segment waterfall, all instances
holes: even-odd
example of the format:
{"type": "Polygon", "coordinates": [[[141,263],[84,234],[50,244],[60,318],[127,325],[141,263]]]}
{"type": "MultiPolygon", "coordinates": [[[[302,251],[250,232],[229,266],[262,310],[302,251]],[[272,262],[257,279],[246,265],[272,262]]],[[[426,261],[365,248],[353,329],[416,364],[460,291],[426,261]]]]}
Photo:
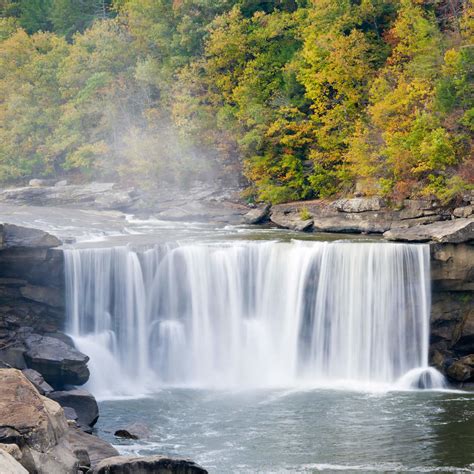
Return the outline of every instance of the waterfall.
{"type": "Polygon", "coordinates": [[[65,250],[68,328],[78,347],[91,357],[91,390],[99,396],[130,395],[152,391],[162,386],[184,386],[230,388],[293,386],[303,384],[356,387],[376,384],[409,386],[432,385],[428,360],[430,298],[429,249],[428,245],[338,242],[259,242],[233,241],[229,242],[159,246],[141,251],[126,247],[65,250]]]}

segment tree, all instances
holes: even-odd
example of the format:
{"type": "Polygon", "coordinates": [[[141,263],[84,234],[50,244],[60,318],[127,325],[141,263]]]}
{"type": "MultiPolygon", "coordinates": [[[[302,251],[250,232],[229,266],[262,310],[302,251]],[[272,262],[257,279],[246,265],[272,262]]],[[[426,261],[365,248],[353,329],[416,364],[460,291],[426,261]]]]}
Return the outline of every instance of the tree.
{"type": "Polygon", "coordinates": [[[51,0],[50,18],[55,32],[70,39],[75,32],[82,32],[90,26],[95,19],[104,19],[108,16],[111,5],[111,1],[103,0],[51,0]]]}
{"type": "Polygon", "coordinates": [[[50,19],[51,4],[52,0],[20,0],[19,5],[20,13],[19,17],[20,25],[29,33],[34,33],[38,31],[50,31],[52,26],[50,19]]]}

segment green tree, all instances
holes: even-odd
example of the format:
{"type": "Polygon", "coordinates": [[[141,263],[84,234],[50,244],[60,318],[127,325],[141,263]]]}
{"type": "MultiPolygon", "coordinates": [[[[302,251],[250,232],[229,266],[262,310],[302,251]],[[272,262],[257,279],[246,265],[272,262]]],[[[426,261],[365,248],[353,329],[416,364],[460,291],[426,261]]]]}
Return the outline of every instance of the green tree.
{"type": "Polygon", "coordinates": [[[111,2],[106,0],[51,0],[50,19],[52,23],[54,31],[58,34],[71,38],[74,33],[78,32],[82,32],[91,25],[94,20],[99,18],[104,19],[108,16],[111,5],[111,2]]]}
{"type": "Polygon", "coordinates": [[[19,0],[19,10],[20,12],[19,17],[20,25],[29,33],[34,33],[38,31],[50,31],[52,26],[50,20],[51,4],[52,0],[19,0]]]}

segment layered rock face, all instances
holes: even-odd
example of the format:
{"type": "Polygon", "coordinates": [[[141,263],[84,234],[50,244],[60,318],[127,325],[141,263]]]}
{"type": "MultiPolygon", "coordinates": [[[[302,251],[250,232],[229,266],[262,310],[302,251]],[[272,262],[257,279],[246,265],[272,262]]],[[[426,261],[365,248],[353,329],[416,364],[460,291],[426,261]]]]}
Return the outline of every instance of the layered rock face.
{"type": "Polygon", "coordinates": [[[62,243],[53,236],[39,230],[5,224],[0,227],[0,361],[9,366],[20,369],[32,369],[41,374],[45,382],[57,390],[68,384],[80,385],[86,382],[89,376],[87,365],[88,357],[75,349],[72,340],[62,333],[65,320],[64,277],[63,252],[55,248],[62,243]]]}
{"type": "Polygon", "coordinates": [[[431,244],[432,305],[430,359],[432,364],[436,366],[453,381],[461,384],[474,382],[474,245],[471,244],[431,244]]]}

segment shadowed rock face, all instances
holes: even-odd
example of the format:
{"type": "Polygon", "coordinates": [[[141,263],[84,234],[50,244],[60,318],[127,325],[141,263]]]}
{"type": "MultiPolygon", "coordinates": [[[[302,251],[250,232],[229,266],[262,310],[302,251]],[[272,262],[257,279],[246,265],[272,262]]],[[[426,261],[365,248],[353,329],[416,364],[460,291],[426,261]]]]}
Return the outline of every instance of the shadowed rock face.
{"type": "Polygon", "coordinates": [[[474,246],[467,244],[431,244],[431,253],[432,296],[430,362],[443,372],[453,381],[457,383],[474,382],[474,264],[474,246]]]}
{"type": "Polygon", "coordinates": [[[24,356],[28,367],[33,369],[40,373],[49,384],[56,388],[60,388],[66,385],[81,385],[87,382],[90,374],[87,365],[89,357],[69,346],[59,339],[46,336],[32,336],[26,339],[27,350],[24,356]]]}
{"type": "Polygon", "coordinates": [[[63,407],[70,407],[76,411],[78,422],[82,426],[88,426],[92,427],[97,421],[99,416],[99,412],[97,403],[95,399],[88,391],[81,389],[74,389],[74,390],[50,392],[49,397],[58,402],[63,407]]]}

